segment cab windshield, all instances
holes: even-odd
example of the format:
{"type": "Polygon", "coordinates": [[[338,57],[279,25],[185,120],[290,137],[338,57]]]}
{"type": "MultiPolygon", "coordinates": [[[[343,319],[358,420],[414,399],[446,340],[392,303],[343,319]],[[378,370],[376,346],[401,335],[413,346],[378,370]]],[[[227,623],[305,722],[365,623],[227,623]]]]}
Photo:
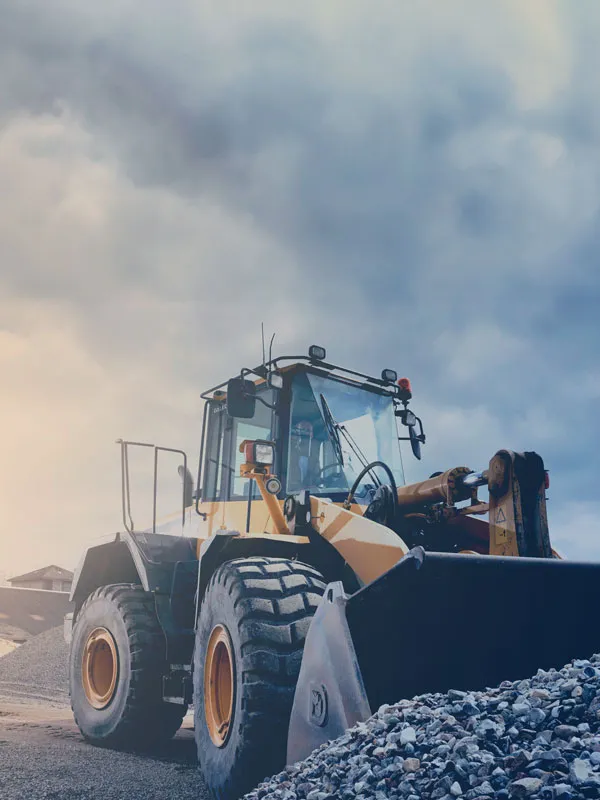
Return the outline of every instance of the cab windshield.
{"type": "MultiPolygon", "coordinates": [[[[383,461],[390,467],[398,485],[404,484],[404,478],[392,398],[366,389],[309,373],[302,373],[294,377],[292,385],[292,400],[288,454],[287,490],[290,494],[306,488],[316,494],[347,493],[367,462],[383,461]]],[[[369,473],[364,478],[356,494],[357,499],[367,498],[374,484],[373,474],[369,473]]],[[[389,480],[383,470],[376,467],[373,471],[383,483],[389,480]]]]}

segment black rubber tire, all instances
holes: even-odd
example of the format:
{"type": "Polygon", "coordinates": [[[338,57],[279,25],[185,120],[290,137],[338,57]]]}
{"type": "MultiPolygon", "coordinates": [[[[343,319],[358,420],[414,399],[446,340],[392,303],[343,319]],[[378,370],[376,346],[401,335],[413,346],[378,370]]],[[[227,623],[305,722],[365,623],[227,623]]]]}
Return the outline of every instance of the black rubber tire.
{"type": "Polygon", "coordinates": [[[93,744],[122,749],[146,749],[171,738],[180,727],[188,707],[162,702],[162,676],[167,668],[165,638],[156,615],[154,597],[135,584],[115,584],[99,588],[86,599],[78,615],[74,627],[70,650],[69,673],[71,704],[76,723],[84,737],[93,744]],[[89,703],[82,686],[82,660],[85,643],[91,631],[100,626],[106,628],[112,635],[116,645],[118,660],[118,677],[114,695],[107,707],[98,710],[89,703]]]}
{"type": "Polygon", "coordinates": [[[199,760],[209,791],[217,800],[235,800],[253,788],[263,779],[283,769],[286,759],[288,726],[305,639],[312,619],[325,588],[323,576],[309,565],[287,559],[254,557],[226,562],[214,574],[203,598],[196,635],[194,674],[194,699],[195,735],[199,760]],[[218,623],[226,627],[231,639],[234,663],[234,685],[233,718],[225,744],[220,748],[213,743],[206,723],[204,707],[204,657],[211,632],[218,623]]]}

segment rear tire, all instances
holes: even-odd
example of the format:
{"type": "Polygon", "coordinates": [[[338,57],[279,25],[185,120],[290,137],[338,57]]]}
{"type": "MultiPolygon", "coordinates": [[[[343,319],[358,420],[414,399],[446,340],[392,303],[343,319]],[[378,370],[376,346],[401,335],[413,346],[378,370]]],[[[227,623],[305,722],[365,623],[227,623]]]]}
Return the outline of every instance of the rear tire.
{"type": "Polygon", "coordinates": [[[242,796],[266,777],[285,767],[288,726],[305,639],[312,619],[325,588],[322,575],[306,564],[281,558],[246,558],[225,563],[214,574],[203,598],[196,635],[194,677],[194,700],[195,734],[199,761],[209,790],[217,800],[233,800],[242,796]]]}
{"type": "Polygon", "coordinates": [[[99,588],[87,598],[78,615],[74,626],[70,654],[69,672],[71,703],[76,723],[84,737],[94,744],[123,749],[137,749],[149,747],[171,738],[180,727],[187,707],[162,702],[162,676],[167,669],[165,636],[157,619],[153,595],[135,584],[115,584],[99,588]]]}

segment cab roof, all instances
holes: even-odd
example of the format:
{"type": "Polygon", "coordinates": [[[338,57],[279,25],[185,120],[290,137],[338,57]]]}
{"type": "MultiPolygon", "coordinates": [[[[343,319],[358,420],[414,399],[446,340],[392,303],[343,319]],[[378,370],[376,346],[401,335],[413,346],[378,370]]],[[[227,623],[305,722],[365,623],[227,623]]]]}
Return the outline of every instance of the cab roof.
{"type": "MultiPolygon", "coordinates": [[[[255,384],[260,384],[266,381],[270,374],[287,374],[299,371],[308,371],[316,374],[325,375],[337,380],[382,394],[390,395],[402,399],[403,392],[401,388],[396,382],[396,373],[391,370],[383,370],[380,378],[333,364],[328,361],[309,355],[297,355],[295,356],[280,356],[253,368],[243,368],[237,377],[253,380],[252,376],[256,376],[255,384]],[[390,379],[390,374],[394,374],[394,380],[390,379]],[[383,376],[388,373],[387,377],[383,376]]],[[[227,380],[205,391],[200,396],[206,400],[211,399],[216,392],[226,389],[229,380],[227,380]]]]}

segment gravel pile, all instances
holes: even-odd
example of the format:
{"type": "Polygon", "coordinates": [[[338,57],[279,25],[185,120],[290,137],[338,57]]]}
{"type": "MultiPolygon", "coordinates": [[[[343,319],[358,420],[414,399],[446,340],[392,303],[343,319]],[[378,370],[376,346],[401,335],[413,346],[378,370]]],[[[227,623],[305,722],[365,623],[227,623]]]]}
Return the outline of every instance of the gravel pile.
{"type": "Polygon", "coordinates": [[[322,746],[305,761],[288,768],[247,795],[245,800],[335,800],[383,800],[390,798],[445,800],[478,800],[520,798],[531,800],[568,800],[576,798],[600,798],[600,655],[589,660],[576,660],[561,670],[539,671],[532,679],[504,683],[498,688],[482,692],[451,691],[446,694],[425,695],[382,708],[365,723],[361,723],[338,740],[322,746]]]}
{"type": "Polygon", "coordinates": [[[0,693],[4,694],[68,702],[68,646],[64,640],[62,626],[51,629],[32,638],[11,653],[3,656],[0,660],[0,693]]]}
{"type": "Polygon", "coordinates": [[[0,637],[0,657],[12,652],[16,649],[19,645],[14,642],[14,641],[0,637]]]}

